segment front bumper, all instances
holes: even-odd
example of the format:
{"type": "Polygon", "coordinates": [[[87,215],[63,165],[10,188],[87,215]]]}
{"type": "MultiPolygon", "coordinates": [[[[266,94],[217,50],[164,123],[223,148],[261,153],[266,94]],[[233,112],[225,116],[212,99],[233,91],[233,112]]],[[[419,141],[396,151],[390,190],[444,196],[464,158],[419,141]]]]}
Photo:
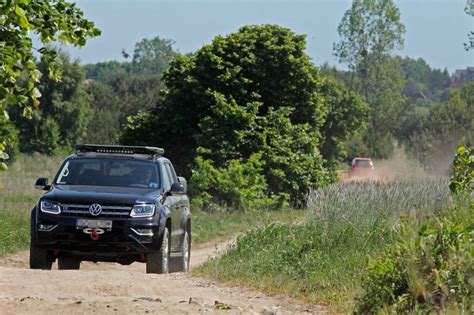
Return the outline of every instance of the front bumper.
{"type": "Polygon", "coordinates": [[[114,257],[145,254],[154,251],[158,250],[161,243],[162,231],[160,227],[159,218],[154,217],[148,218],[94,218],[86,217],[82,218],[48,214],[44,213],[39,213],[33,223],[32,230],[32,239],[36,246],[62,253],[70,254],[83,257],[84,260],[114,261],[114,257]],[[98,240],[93,240],[90,233],[85,233],[83,228],[77,228],[77,219],[89,219],[112,220],[112,229],[107,229],[103,228],[104,233],[98,235],[98,240]],[[141,229],[147,229],[151,235],[142,235],[145,233],[139,233],[141,229]],[[40,229],[40,225],[54,227],[46,230],[40,229]]]}

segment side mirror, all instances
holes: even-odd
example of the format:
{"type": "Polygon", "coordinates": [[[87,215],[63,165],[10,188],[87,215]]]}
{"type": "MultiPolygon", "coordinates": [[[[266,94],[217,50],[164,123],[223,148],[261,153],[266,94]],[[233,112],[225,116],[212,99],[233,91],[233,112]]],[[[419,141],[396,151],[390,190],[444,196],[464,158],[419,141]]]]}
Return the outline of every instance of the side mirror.
{"type": "Polygon", "coordinates": [[[184,184],[185,189],[187,192],[187,182],[185,178],[183,177],[178,176],[178,182],[184,184]]]}
{"type": "Polygon", "coordinates": [[[169,194],[172,195],[179,195],[186,194],[186,185],[185,183],[177,182],[178,183],[173,183],[170,189],[169,194]]]}
{"type": "Polygon", "coordinates": [[[35,187],[36,189],[47,190],[50,188],[50,185],[48,185],[48,178],[42,177],[41,177],[37,179],[35,183],[35,187]]]}

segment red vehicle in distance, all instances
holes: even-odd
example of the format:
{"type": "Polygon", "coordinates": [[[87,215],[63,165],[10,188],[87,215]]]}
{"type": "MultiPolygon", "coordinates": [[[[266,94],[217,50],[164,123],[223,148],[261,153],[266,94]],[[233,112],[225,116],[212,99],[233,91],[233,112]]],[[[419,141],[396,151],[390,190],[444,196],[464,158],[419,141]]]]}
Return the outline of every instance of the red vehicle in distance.
{"type": "Polygon", "coordinates": [[[373,162],[370,158],[362,157],[355,157],[352,161],[350,168],[349,175],[351,177],[371,177],[373,176],[375,171],[373,162]]]}

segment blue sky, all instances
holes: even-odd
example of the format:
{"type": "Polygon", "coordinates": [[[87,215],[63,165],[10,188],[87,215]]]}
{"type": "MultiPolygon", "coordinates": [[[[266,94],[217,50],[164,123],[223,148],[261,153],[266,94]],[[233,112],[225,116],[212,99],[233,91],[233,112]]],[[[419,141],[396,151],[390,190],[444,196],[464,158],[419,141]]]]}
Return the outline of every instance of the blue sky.
{"type": "MultiPolygon", "coordinates": [[[[69,49],[73,56],[78,58],[84,63],[90,63],[111,60],[124,60],[121,54],[121,49],[132,52],[135,43],[144,38],[160,37],[173,39],[177,50],[184,53],[193,51],[210,42],[215,35],[223,35],[237,31],[242,26],[248,24],[278,24],[289,28],[298,33],[307,35],[307,52],[318,66],[326,61],[341,68],[332,52],[333,43],[338,40],[337,27],[345,11],[349,8],[352,1],[345,0],[202,0],[80,0],[75,2],[102,31],[100,38],[92,39],[83,49],[69,49]]],[[[474,19],[463,12],[466,0],[394,0],[401,12],[402,22],[406,25],[405,48],[397,54],[414,58],[422,57],[432,66],[438,68],[448,68],[449,72],[468,66],[474,66],[474,52],[467,52],[462,48],[467,34],[474,26],[474,19]]]]}

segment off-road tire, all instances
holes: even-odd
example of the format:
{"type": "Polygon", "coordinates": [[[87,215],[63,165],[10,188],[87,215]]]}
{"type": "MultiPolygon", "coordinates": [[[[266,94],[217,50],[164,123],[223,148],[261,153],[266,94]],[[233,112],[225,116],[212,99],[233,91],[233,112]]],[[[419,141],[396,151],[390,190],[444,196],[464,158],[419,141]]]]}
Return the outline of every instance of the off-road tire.
{"type": "Polygon", "coordinates": [[[51,270],[54,259],[52,258],[52,254],[48,250],[38,247],[32,242],[30,244],[30,256],[29,261],[30,265],[30,269],[34,269],[51,270]]]}
{"type": "Polygon", "coordinates": [[[161,245],[158,251],[147,254],[146,263],[146,273],[164,274],[169,273],[170,259],[170,237],[168,228],[165,228],[163,234],[161,245]]]}
{"type": "Polygon", "coordinates": [[[80,266],[81,260],[78,259],[74,257],[59,257],[58,260],[58,269],[61,270],[79,270],[80,268],[80,266]]]}
{"type": "Polygon", "coordinates": [[[183,237],[183,241],[181,245],[181,250],[182,256],[178,257],[172,258],[171,262],[170,271],[173,272],[187,272],[189,271],[189,267],[191,250],[191,237],[190,233],[186,230],[184,235],[183,237]]]}

